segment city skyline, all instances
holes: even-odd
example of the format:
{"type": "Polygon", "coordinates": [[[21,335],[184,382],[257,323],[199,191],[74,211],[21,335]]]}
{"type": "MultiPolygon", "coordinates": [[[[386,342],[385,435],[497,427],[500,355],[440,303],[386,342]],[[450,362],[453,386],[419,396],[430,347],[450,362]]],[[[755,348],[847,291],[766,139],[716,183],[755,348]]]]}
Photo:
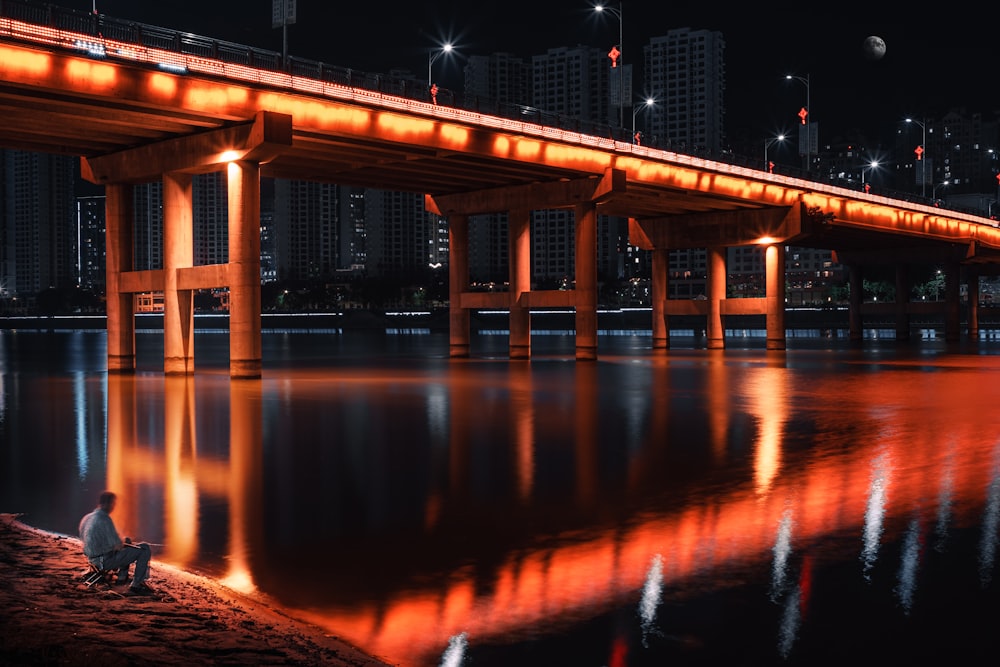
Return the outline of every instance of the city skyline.
{"type": "MultiPolygon", "coordinates": [[[[783,78],[786,73],[810,78],[811,119],[820,124],[822,136],[829,138],[859,130],[874,142],[887,141],[893,129],[907,116],[941,116],[953,107],[988,113],[1000,107],[1000,91],[989,85],[988,70],[999,51],[986,20],[968,13],[944,12],[929,17],[909,4],[895,2],[862,9],[842,5],[817,7],[773,3],[725,11],[696,2],[664,9],[638,3],[609,3],[624,12],[621,25],[614,16],[599,17],[588,0],[564,0],[507,12],[484,12],[474,4],[442,0],[387,8],[379,3],[329,4],[317,1],[297,0],[297,23],[288,27],[288,52],[293,55],[376,73],[402,68],[417,74],[427,71],[431,51],[450,39],[456,49],[434,61],[435,78],[448,88],[461,91],[463,58],[503,51],[526,58],[558,47],[614,45],[621,26],[624,62],[640,65],[642,45],[674,28],[722,31],[726,43],[728,134],[733,142],[795,129],[797,110],[806,103],[806,88],[783,78]],[[885,56],[877,61],[866,60],[862,44],[868,35],[880,35],[888,45],[885,56]]],[[[271,27],[271,1],[213,2],[211,13],[191,0],[141,4],[119,0],[96,0],[99,13],[280,51],[283,31],[271,27]]],[[[63,6],[89,11],[94,0],[64,0],[63,6]]]]}

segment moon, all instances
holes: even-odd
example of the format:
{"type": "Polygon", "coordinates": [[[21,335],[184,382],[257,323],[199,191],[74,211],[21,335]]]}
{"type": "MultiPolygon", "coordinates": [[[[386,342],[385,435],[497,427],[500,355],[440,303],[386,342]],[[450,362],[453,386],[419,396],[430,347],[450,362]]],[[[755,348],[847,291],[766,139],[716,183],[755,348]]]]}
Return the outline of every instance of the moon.
{"type": "Polygon", "coordinates": [[[863,48],[865,57],[869,60],[874,61],[881,59],[886,54],[886,45],[883,39],[877,36],[868,36],[864,42],[863,48]]]}

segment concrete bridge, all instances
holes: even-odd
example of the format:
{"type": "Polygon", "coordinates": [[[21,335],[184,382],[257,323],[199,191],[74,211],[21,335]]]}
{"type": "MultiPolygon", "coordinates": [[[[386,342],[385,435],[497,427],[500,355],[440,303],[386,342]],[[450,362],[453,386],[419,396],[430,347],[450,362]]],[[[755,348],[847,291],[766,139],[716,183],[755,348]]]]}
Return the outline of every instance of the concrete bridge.
{"type": "MultiPolygon", "coordinates": [[[[164,373],[193,374],[193,293],[201,289],[228,287],[230,294],[230,373],[233,378],[261,376],[259,195],[261,176],[309,180],[425,194],[427,209],[449,218],[450,355],[469,355],[471,309],[504,307],[510,310],[510,358],[530,358],[530,308],[557,306],[575,308],[576,356],[580,361],[597,358],[596,215],[627,217],[631,243],[652,252],[653,345],[667,348],[670,315],[703,314],[709,348],[724,348],[724,315],[766,314],[767,348],[785,349],[783,257],[786,245],[830,249],[851,271],[851,335],[861,337],[862,268],[877,263],[896,265],[897,294],[908,294],[908,266],[931,261],[946,267],[945,338],[958,338],[960,321],[959,285],[963,273],[969,289],[969,333],[978,331],[978,277],[1000,267],[1000,231],[986,218],[783,176],[571,130],[376,91],[282,68],[260,66],[251,58],[223,57],[218,46],[197,51],[149,44],[141,29],[66,10],[71,20],[0,15],[0,146],[80,157],[83,177],[106,188],[108,370],[125,373],[135,369],[134,293],[164,292],[164,373]],[[530,282],[530,212],[549,208],[575,211],[575,291],[533,291],[530,282]],[[227,265],[193,265],[192,175],[224,170],[228,173],[229,252],[227,265]],[[509,293],[477,293],[469,290],[468,218],[485,213],[507,213],[510,243],[509,293]],[[132,184],[163,183],[164,211],[164,269],[138,272],[133,268],[132,184]],[[766,247],[766,297],[726,299],[725,248],[754,244],[766,247]],[[667,299],[667,260],[670,249],[708,249],[708,298],[702,302],[667,299]]],[[[914,303],[893,304],[898,331],[905,332],[914,303]]]]}

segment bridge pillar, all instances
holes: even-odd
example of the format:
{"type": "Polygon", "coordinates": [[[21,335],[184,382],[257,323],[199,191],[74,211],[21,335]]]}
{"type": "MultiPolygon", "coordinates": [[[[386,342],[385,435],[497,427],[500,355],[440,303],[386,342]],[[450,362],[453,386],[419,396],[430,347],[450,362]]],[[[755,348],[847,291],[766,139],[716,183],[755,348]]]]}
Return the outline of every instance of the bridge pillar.
{"type": "Polygon", "coordinates": [[[912,287],[910,278],[909,267],[901,263],[896,266],[895,274],[896,284],[895,313],[896,341],[908,341],[910,337],[909,295],[912,287]]]}
{"type": "Polygon", "coordinates": [[[849,341],[861,341],[863,338],[863,322],[861,310],[861,306],[863,301],[863,278],[861,268],[858,264],[853,264],[848,267],[849,277],[849,341]]]}
{"type": "Polygon", "coordinates": [[[468,308],[463,307],[461,301],[463,292],[467,291],[469,283],[469,224],[467,215],[454,214],[448,217],[449,252],[449,355],[454,358],[470,356],[470,312],[468,308]]]}
{"type": "Polygon", "coordinates": [[[968,337],[973,340],[977,340],[979,336],[979,303],[980,293],[979,276],[978,272],[970,269],[967,278],[968,310],[968,337]]]}
{"type": "Polygon", "coordinates": [[[725,347],[723,322],[722,317],[722,304],[726,298],[726,249],[722,247],[708,247],[707,252],[708,265],[707,269],[708,307],[706,330],[708,349],[721,349],[725,347]]]}
{"type": "Polygon", "coordinates": [[[107,329],[107,368],[110,373],[129,373],[135,371],[135,335],[134,294],[120,291],[121,273],[134,269],[133,244],[134,226],[133,187],[121,184],[110,184],[105,187],[106,203],[106,297],[107,329]]]}
{"type": "Polygon", "coordinates": [[[509,358],[514,359],[530,359],[530,312],[528,303],[531,286],[530,245],[530,223],[531,211],[527,209],[515,209],[508,212],[510,281],[509,294],[509,327],[510,331],[509,346],[509,358]]]}
{"type": "Polygon", "coordinates": [[[961,323],[960,302],[960,266],[958,262],[950,261],[945,264],[945,341],[950,342],[955,342],[959,340],[961,323]]]}
{"type": "Polygon", "coordinates": [[[766,350],[786,350],[785,313],[785,246],[781,244],[776,244],[765,247],[765,290],[766,318],[766,350]]]}
{"type": "Polygon", "coordinates": [[[597,219],[596,206],[592,201],[575,205],[575,320],[576,360],[595,360],[597,356],[597,280],[596,269],[597,219]]]}
{"type": "Polygon", "coordinates": [[[180,269],[193,267],[192,175],[184,173],[174,172],[163,175],[164,244],[163,256],[164,278],[164,371],[165,375],[189,374],[194,372],[193,354],[194,348],[193,305],[192,291],[179,289],[178,280],[180,269]]]}
{"type": "Polygon", "coordinates": [[[666,313],[666,301],[669,297],[669,250],[661,248],[655,248],[651,251],[652,257],[651,278],[652,320],[652,349],[669,349],[669,317],[666,313]]]}
{"type": "Polygon", "coordinates": [[[262,370],[260,262],[260,176],[259,165],[253,162],[230,162],[227,167],[228,185],[228,273],[230,320],[230,378],[260,378],[262,370]]]}

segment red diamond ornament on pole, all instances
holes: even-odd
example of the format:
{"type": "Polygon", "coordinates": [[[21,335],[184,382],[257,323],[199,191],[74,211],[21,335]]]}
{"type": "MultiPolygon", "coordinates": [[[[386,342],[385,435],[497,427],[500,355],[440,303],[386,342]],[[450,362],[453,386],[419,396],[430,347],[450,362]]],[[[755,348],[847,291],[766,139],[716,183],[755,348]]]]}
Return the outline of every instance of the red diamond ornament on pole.
{"type": "Polygon", "coordinates": [[[805,107],[802,107],[797,115],[800,117],[802,126],[806,124],[806,119],[808,115],[808,112],[805,107]]]}
{"type": "Polygon", "coordinates": [[[621,53],[617,46],[617,45],[613,46],[608,55],[612,62],[612,68],[616,68],[619,57],[621,53]]]}

